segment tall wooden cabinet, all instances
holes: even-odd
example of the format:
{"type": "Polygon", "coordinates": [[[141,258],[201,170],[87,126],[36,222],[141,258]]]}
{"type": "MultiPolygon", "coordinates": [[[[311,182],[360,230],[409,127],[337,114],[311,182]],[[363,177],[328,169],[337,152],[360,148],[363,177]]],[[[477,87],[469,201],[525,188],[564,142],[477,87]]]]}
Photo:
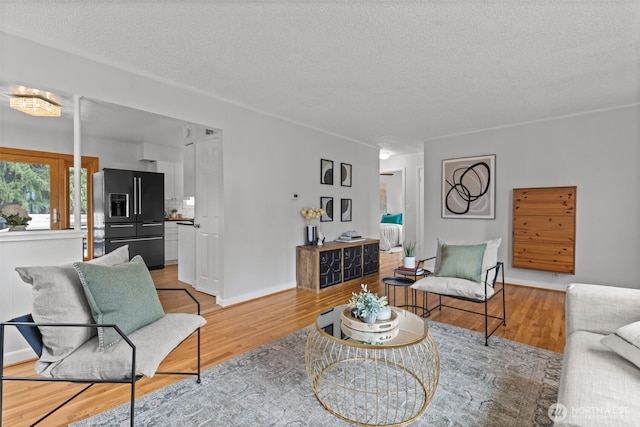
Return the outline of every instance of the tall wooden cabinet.
{"type": "Polygon", "coordinates": [[[308,245],[296,247],[297,287],[316,292],[337,284],[359,281],[362,277],[377,273],[379,269],[379,240],[371,239],[365,239],[364,241],[354,242],[330,242],[322,246],[308,245]]]}

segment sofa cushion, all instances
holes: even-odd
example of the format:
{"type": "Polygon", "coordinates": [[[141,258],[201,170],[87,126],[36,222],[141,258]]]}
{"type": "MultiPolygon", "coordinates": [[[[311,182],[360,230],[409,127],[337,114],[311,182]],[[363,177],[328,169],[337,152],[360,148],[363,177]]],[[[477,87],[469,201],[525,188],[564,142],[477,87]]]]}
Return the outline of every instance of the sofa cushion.
{"type": "Polygon", "coordinates": [[[640,367],[640,322],[635,322],[624,326],[601,339],[602,344],[614,351],[620,356],[624,358],[638,367],[640,367]]]}
{"type": "Polygon", "coordinates": [[[636,426],[640,415],[640,407],[636,404],[640,391],[640,370],[632,364],[621,358],[601,343],[603,335],[586,331],[575,331],[567,337],[558,397],[558,402],[566,407],[566,417],[558,421],[557,425],[571,425],[607,427],[636,426]]]}
{"type": "MultiPolygon", "coordinates": [[[[86,263],[74,263],[74,267],[78,273],[95,322],[101,324],[116,324],[124,334],[128,334],[161,318],[164,314],[154,283],[141,255],[136,255],[130,262],[111,266],[97,265],[86,263]]],[[[105,349],[122,339],[119,333],[112,328],[98,327],[99,350],[105,349]]]]}
{"type": "MultiPolygon", "coordinates": [[[[427,276],[415,282],[411,287],[417,290],[445,295],[455,296],[473,299],[479,301],[483,301],[485,297],[485,284],[464,279],[448,277],[427,276]]],[[[494,288],[486,285],[487,299],[494,295],[494,288]]]]}
{"type": "MultiPolygon", "coordinates": [[[[79,276],[71,264],[61,266],[45,266],[19,267],[15,269],[23,281],[32,285],[32,317],[36,323],[93,323],[91,312],[85,296],[79,276]]],[[[89,339],[96,335],[95,329],[78,327],[38,327],[42,335],[43,347],[40,362],[47,363],[62,359],[72,352],[89,339]]],[[[89,261],[90,264],[109,265],[117,264],[129,261],[129,253],[128,246],[123,246],[102,257],[89,261]]]]}
{"type": "Polygon", "coordinates": [[[474,245],[453,245],[443,244],[441,250],[441,260],[439,269],[435,274],[436,276],[457,278],[469,280],[480,283],[481,279],[481,274],[482,270],[484,253],[486,248],[486,244],[474,245]]]}
{"type": "Polygon", "coordinates": [[[438,272],[440,268],[442,247],[443,244],[454,245],[469,245],[486,244],[486,248],[484,253],[481,276],[481,280],[484,281],[488,274],[488,283],[492,284],[495,278],[496,270],[491,268],[495,267],[498,261],[498,250],[501,244],[501,238],[478,242],[463,240],[447,240],[438,238],[437,243],[436,258],[435,263],[434,272],[438,272]]]}
{"type": "MultiPolygon", "coordinates": [[[[99,342],[98,337],[94,337],[71,354],[65,359],[49,365],[45,370],[38,372],[41,376],[64,379],[131,379],[131,347],[123,340],[119,340],[113,345],[103,351],[99,351],[99,342]]],[[[136,347],[136,375],[144,375],[150,378],[154,375],[163,359],[179,344],[200,327],[206,324],[206,320],[201,316],[193,314],[179,313],[168,313],[156,321],[129,334],[128,337],[136,347]]]]}

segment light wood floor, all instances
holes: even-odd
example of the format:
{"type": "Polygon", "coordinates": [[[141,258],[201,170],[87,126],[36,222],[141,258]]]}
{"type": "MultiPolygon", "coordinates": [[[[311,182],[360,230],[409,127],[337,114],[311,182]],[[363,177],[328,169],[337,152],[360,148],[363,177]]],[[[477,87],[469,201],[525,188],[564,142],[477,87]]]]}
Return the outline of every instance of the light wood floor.
{"type": "MultiPolygon", "coordinates": [[[[215,297],[195,292],[201,301],[204,315],[208,322],[202,330],[202,366],[203,370],[313,323],[318,314],[328,307],[346,303],[352,292],[360,288],[358,284],[351,286],[336,286],[319,294],[293,289],[223,309],[215,304],[215,297]]],[[[507,326],[499,328],[495,335],[526,344],[558,352],[563,352],[565,337],[564,293],[507,284],[507,326]]],[[[24,426],[29,425],[82,387],[75,384],[25,383],[5,382],[2,422],[4,426],[24,426]]],[[[66,425],[128,402],[130,389],[126,386],[106,384],[95,386],[75,401],[69,404],[43,424],[49,426],[66,425]]],[[[446,308],[439,312],[434,312],[429,319],[481,331],[484,327],[484,317],[446,308]]],[[[196,339],[190,338],[162,363],[160,370],[179,371],[191,369],[196,339]]],[[[393,275],[393,268],[400,264],[401,253],[381,254],[380,274],[364,280],[372,291],[385,294],[380,278],[393,275]]],[[[136,393],[138,397],[165,386],[183,377],[156,374],[152,379],[144,378],[137,383],[136,393]]],[[[151,271],[157,287],[181,287],[186,286],[177,281],[177,266],[170,266],[162,270],[151,271]]],[[[163,296],[168,292],[161,292],[163,305],[167,311],[182,310],[189,305],[187,300],[163,296]]],[[[6,375],[32,375],[33,361],[12,366],[4,370],[6,375]]]]}

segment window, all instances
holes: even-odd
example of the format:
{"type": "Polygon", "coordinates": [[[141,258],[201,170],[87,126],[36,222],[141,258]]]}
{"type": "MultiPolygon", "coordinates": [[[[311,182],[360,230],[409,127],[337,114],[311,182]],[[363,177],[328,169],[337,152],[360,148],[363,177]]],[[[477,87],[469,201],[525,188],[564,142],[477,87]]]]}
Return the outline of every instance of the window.
{"type": "MultiPolygon", "coordinates": [[[[73,210],[74,188],[73,155],[6,148],[0,148],[0,206],[17,203],[27,210],[32,219],[27,229],[53,230],[73,228],[73,210]]],[[[92,252],[92,240],[91,189],[88,179],[98,168],[98,158],[83,156],[81,162],[81,227],[86,233],[84,249],[85,260],[92,252]]]]}

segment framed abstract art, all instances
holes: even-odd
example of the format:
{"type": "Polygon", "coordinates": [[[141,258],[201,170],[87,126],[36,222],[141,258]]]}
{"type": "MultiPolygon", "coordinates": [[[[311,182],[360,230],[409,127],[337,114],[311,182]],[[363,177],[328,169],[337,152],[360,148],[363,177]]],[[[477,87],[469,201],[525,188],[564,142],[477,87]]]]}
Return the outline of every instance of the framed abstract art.
{"type": "Polygon", "coordinates": [[[321,173],[320,178],[321,184],[333,185],[333,178],[334,174],[333,171],[334,169],[332,160],[321,159],[321,173]]]}
{"type": "Polygon", "coordinates": [[[352,185],[352,166],[351,164],[341,163],[341,186],[347,187],[351,187],[352,185]]]}
{"type": "Polygon", "coordinates": [[[320,197],[320,207],[324,210],[324,214],[321,216],[320,221],[323,222],[333,222],[333,213],[334,211],[333,206],[334,202],[333,201],[333,197],[320,197]]]}
{"type": "Polygon", "coordinates": [[[442,218],[462,218],[485,219],[495,219],[495,171],[496,155],[486,155],[482,156],[442,160],[442,218]]]}
{"type": "Polygon", "coordinates": [[[341,199],[341,221],[344,222],[348,222],[352,221],[352,199],[341,199]]]}

